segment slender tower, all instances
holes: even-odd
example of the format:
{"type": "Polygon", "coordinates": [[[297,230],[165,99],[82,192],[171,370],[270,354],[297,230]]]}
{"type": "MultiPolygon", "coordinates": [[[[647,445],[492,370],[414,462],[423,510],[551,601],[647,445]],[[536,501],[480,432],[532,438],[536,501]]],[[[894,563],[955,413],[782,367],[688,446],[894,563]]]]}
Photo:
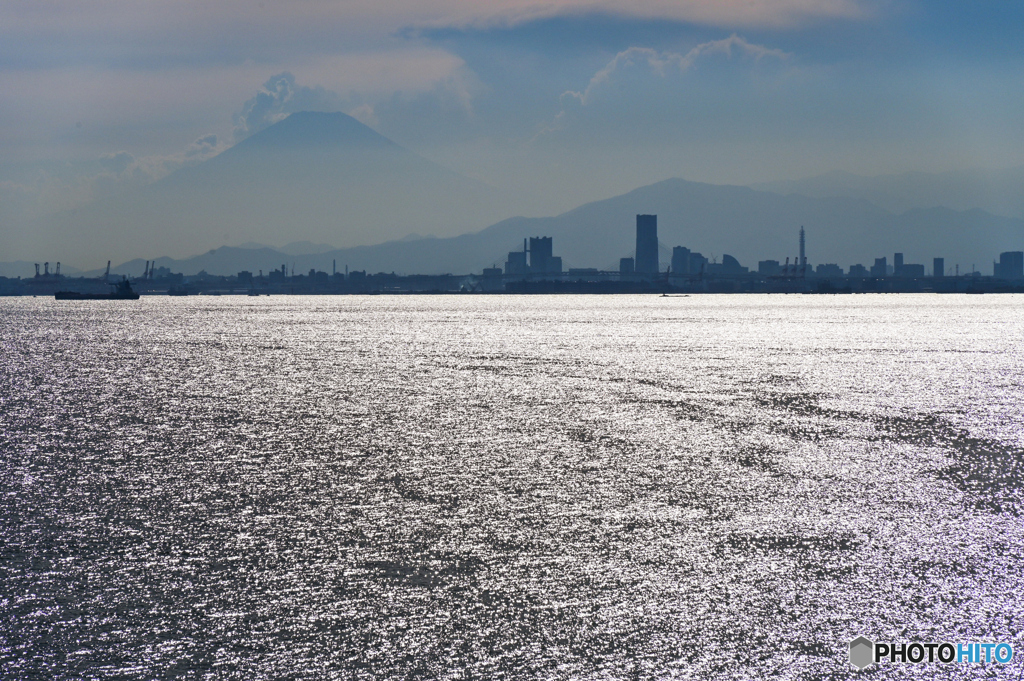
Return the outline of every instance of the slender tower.
{"type": "Polygon", "coordinates": [[[799,244],[799,251],[800,263],[801,267],[806,268],[807,260],[805,250],[805,231],[802,225],[800,229],[799,244]]]}

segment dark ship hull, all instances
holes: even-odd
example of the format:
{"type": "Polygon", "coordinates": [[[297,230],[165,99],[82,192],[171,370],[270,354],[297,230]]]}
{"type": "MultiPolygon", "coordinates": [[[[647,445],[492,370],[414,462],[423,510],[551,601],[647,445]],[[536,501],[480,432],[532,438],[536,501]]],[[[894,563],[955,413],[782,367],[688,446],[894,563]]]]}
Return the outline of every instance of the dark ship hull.
{"type": "Polygon", "coordinates": [[[66,291],[59,291],[55,293],[55,300],[138,300],[141,296],[133,290],[127,278],[126,278],[114,285],[114,290],[108,294],[85,293],[66,291]]]}
{"type": "Polygon", "coordinates": [[[134,292],[128,293],[114,293],[104,294],[84,293],[65,291],[60,291],[55,293],[55,300],[139,300],[140,294],[134,292]]]}

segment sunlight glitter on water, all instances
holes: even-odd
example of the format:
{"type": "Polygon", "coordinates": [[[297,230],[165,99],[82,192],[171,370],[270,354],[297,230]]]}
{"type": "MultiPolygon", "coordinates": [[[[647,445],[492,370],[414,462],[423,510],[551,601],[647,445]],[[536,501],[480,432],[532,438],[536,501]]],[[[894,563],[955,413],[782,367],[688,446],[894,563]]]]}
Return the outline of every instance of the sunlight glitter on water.
{"type": "MultiPolygon", "coordinates": [[[[827,677],[848,672],[847,643],[859,634],[894,640],[1021,640],[1022,532],[1020,528],[1024,329],[1020,296],[561,296],[178,298],[68,304],[36,299],[0,299],[2,510],[0,673],[4,678],[154,678],[180,674],[201,678],[606,678],[827,677]]],[[[880,674],[928,677],[935,668],[894,667],[880,674]]]]}

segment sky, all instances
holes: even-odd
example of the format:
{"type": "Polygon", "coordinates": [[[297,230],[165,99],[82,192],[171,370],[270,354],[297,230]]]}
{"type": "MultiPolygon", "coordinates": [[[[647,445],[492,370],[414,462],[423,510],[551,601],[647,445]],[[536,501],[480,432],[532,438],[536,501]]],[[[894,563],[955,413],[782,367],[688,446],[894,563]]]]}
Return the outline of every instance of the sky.
{"type": "Polygon", "coordinates": [[[837,170],[866,174],[1010,167],[1024,162],[1024,3],[996,0],[965,3],[881,0],[459,0],[152,0],[7,0],[0,4],[0,223],[52,212],[148,183],[182,166],[198,163],[296,110],[344,111],[427,158],[519,196],[526,216],[549,214],[670,177],[738,184],[791,179],[837,170]]]}

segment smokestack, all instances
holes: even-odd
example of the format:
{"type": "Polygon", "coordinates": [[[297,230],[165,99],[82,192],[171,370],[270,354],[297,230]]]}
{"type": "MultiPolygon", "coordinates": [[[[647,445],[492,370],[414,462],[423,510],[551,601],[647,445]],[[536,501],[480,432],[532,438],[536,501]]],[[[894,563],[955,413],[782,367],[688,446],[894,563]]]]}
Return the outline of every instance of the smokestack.
{"type": "Polygon", "coordinates": [[[805,267],[807,263],[805,249],[805,231],[802,225],[800,229],[799,243],[800,257],[800,265],[805,267]]]}

